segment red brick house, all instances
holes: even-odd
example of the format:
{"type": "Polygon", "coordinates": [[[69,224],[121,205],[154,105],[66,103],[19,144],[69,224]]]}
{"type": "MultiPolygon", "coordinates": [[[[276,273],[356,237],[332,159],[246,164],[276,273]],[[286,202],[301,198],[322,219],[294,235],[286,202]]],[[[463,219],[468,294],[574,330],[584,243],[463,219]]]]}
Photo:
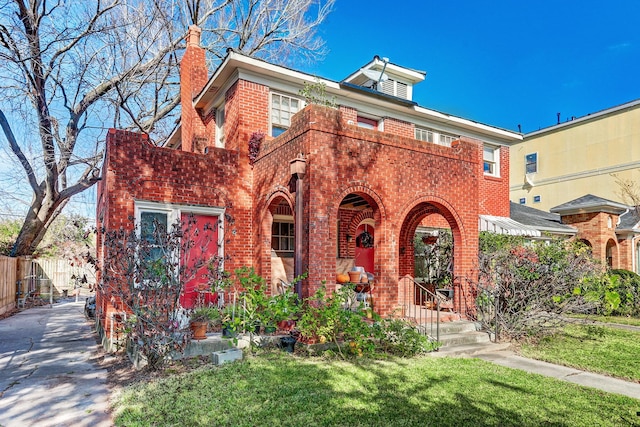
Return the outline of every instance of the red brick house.
{"type": "Polygon", "coordinates": [[[600,260],[604,266],[615,269],[623,269],[638,272],[638,267],[640,255],[640,243],[637,239],[640,235],[640,219],[636,208],[614,201],[589,194],[552,208],[551,213],[559,215],[563,223],[574,227],[577,231],[576,238],[582,241],[590,247],[595,258],[600,260]]]}
{"type": "MultiPolygon", "coordinates": [[[[322,79],[231,51],[209,78],[203,49],[199,47],[199,29],[192,27],[188,37],[188,46],[181,64],[182,121],[163,147],[154,146],[145,135],[110,129],[102,179],[98,189],[97,222],[106,229],[133,227],[129,218],[155,214],[171,219],[189,212],[221,219],[222,245],[213,249],[227,258],[225,269],[231,271],[240,266],[252,266],[275,288],[280,279],[290,280],[300,272],[309,272],[299,291],[306,297],[323,283],[333,284],[337,273],[361,264],[375,276],[375,311],[390,314],[400,303],[399,278],[414,273],[413,239],[418,227],[450,227],[454,240],[455,306],[460,309],[473,299],[465,279],[473,276],[477,252],[480,215],[509,218],[509,144],[522,138],[519,134],[427,109],[412,101],[414,86],[425,78],[425,73],[399,66],[377,57],[341,82],[322,79]],[[335,101],[336,108],[306,104],[299,90],[319,82],[325,85],[326,99],[335,101]],[[250,157],[249,141],[262,135],[260,149],[250,157]],[[370,245],[361,245],[365,231],[370,245]]],[[[107,295],[98,295],[98,311],[104,319],[114,307],[107,295]]],[[[98,237],[99,256],[108,257],[103,251],[98,237]]]]}

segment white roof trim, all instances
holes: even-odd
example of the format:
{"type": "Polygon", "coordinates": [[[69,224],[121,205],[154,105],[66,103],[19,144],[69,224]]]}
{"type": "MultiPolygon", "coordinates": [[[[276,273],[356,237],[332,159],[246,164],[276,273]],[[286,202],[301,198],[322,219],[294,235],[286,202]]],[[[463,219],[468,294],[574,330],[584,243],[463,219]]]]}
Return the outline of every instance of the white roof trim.
{"type": "Polygon", "coordinates": [[[484,215],[479,215],[479,226],[480,231],[485,231],[497,234],[532,237],[541,237],[541,232],[536,228],[519,223],[512,219],[507,217],[503,217],[484,215]]]}
{"type": "Polygon", "coordinates": [[[576,125],[583,122],[597,119],[603,116],[640,105],[640,98],[620,105],[596,112],[587,114],[587,115],[571,120],[525,134],[526,138],[550,132],[566,127],[576,125]]]}

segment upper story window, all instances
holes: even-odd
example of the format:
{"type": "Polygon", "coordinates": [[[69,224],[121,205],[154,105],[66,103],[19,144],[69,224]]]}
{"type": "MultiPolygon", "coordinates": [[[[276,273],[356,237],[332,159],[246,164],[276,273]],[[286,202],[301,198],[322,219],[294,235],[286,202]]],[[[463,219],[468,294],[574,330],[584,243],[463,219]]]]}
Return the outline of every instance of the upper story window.
{"type": "Polygon", "coordinates": [[[499,176],[499,147],[490,146],[485,144],[483,150],[483,166],[484,174],[489,175],[495,176],[499,176]]]}
{"type": "Polygon", "coordinates": [[[439,136],[439,140],[438,144],[441,145],[445,146],[450,147],[452,146],[452,142],[458,139],[457,137],[450,135],[440,134],[439,136]]]}
{"type": "Polygon", "coordinates": [[[530,153],[532,154],[527,154],[525,157],[525,173],[529,174],[530,173],[537,173],[538,169],[537,157],[537,153],[530,153]]]}
{"type": "Polygon", "coordinates": [[[225,116],[225,112],[224,103],[216,109],[216,116],[215,121],[216,119],[215,140],[215,146],[220,148],[224,148],[225,144],[224,143],[224,130],[225,116]]]}
{"type": "Polygon", "coordinates": [[[359,116],[357,118],[357,126],[360,127],[368,129],[377,130],[378,130],[378,121],[370,118],[359,116]]]}
{"type": "Polygon", "coordinates": [[[297,98],[285,95],[275,93],[271,93],[271,135],[275,137],[281,134],[291,126],[291,117],[301,109],[303,105],[303,101],[297,98]]]}
{"type": "Polygon", "coordinates": [[[444,146],[451,147],[453,141],[457,140],[459,137],[442,133],[437,132],[433,130],[425,128],[415,127],[415,139],[444,146]]]}
{"type": "Polygon", "coordinates": [[[415,139],[431,143],[434,143],[434,132],[430,130],[416,127],[415,130],[415,139]]]}

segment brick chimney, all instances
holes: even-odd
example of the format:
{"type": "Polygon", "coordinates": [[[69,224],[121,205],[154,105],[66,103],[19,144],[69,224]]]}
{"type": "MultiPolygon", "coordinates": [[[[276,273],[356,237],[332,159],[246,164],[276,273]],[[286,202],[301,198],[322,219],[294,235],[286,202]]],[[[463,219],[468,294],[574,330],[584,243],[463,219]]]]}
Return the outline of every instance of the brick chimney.
{"type": "Polygon", "coordinates": [[[200,151],[200,148],[208,145],[206,128],[200,116],[193,106],[193,99],[199,94],[206,84],[208,76],[208,71],[206,66],[205,51],[200,45],[201,29],[194,25],[189,27],[186,39],[187,45],[185,53],[180,64],[180,86],[181,106],[182,150],[191,152],[200,151]]]}

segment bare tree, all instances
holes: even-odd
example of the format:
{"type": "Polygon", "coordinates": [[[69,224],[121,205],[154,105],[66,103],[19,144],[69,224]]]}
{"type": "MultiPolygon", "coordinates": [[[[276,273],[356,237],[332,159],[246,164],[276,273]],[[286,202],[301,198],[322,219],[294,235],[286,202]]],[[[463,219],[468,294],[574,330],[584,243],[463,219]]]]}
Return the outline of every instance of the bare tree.
{"type": "Polygon", "coordinates": [[[636,214],[640,214],[640,186],[637,182],[630,179],[621,178],[621,177],[613,173],[612,176],[615,180],[618,190],[616,193],[621,197],[624,202],[630,205],[635,207],[636,214]]]}
{"type": "Polygon", "coordinates": [[[312,59],[324,55],[324,45],[315,32],[331,10],[334,0],[99,0],[77,2],[31,0],[0,0],[0,125],[16,160],[13,172],[20,169],[22,178],[15,186],[29,184],[32,195],[22,228],[12,250],[13,255],[31,254],[42,239],[47,228],[73,196],[89,188],[99,180],[105,131],[110,127],[131,129],[151,134],[154,140],[161,140],[172,129],[179,103],[178,57],[185,46],[184,39],[188,25],[195,24],[203,28],[203,42],[210,54],[211,65],[218,64],[228,48],[282,63],[290,63],[299,58],[312,59]]]}

